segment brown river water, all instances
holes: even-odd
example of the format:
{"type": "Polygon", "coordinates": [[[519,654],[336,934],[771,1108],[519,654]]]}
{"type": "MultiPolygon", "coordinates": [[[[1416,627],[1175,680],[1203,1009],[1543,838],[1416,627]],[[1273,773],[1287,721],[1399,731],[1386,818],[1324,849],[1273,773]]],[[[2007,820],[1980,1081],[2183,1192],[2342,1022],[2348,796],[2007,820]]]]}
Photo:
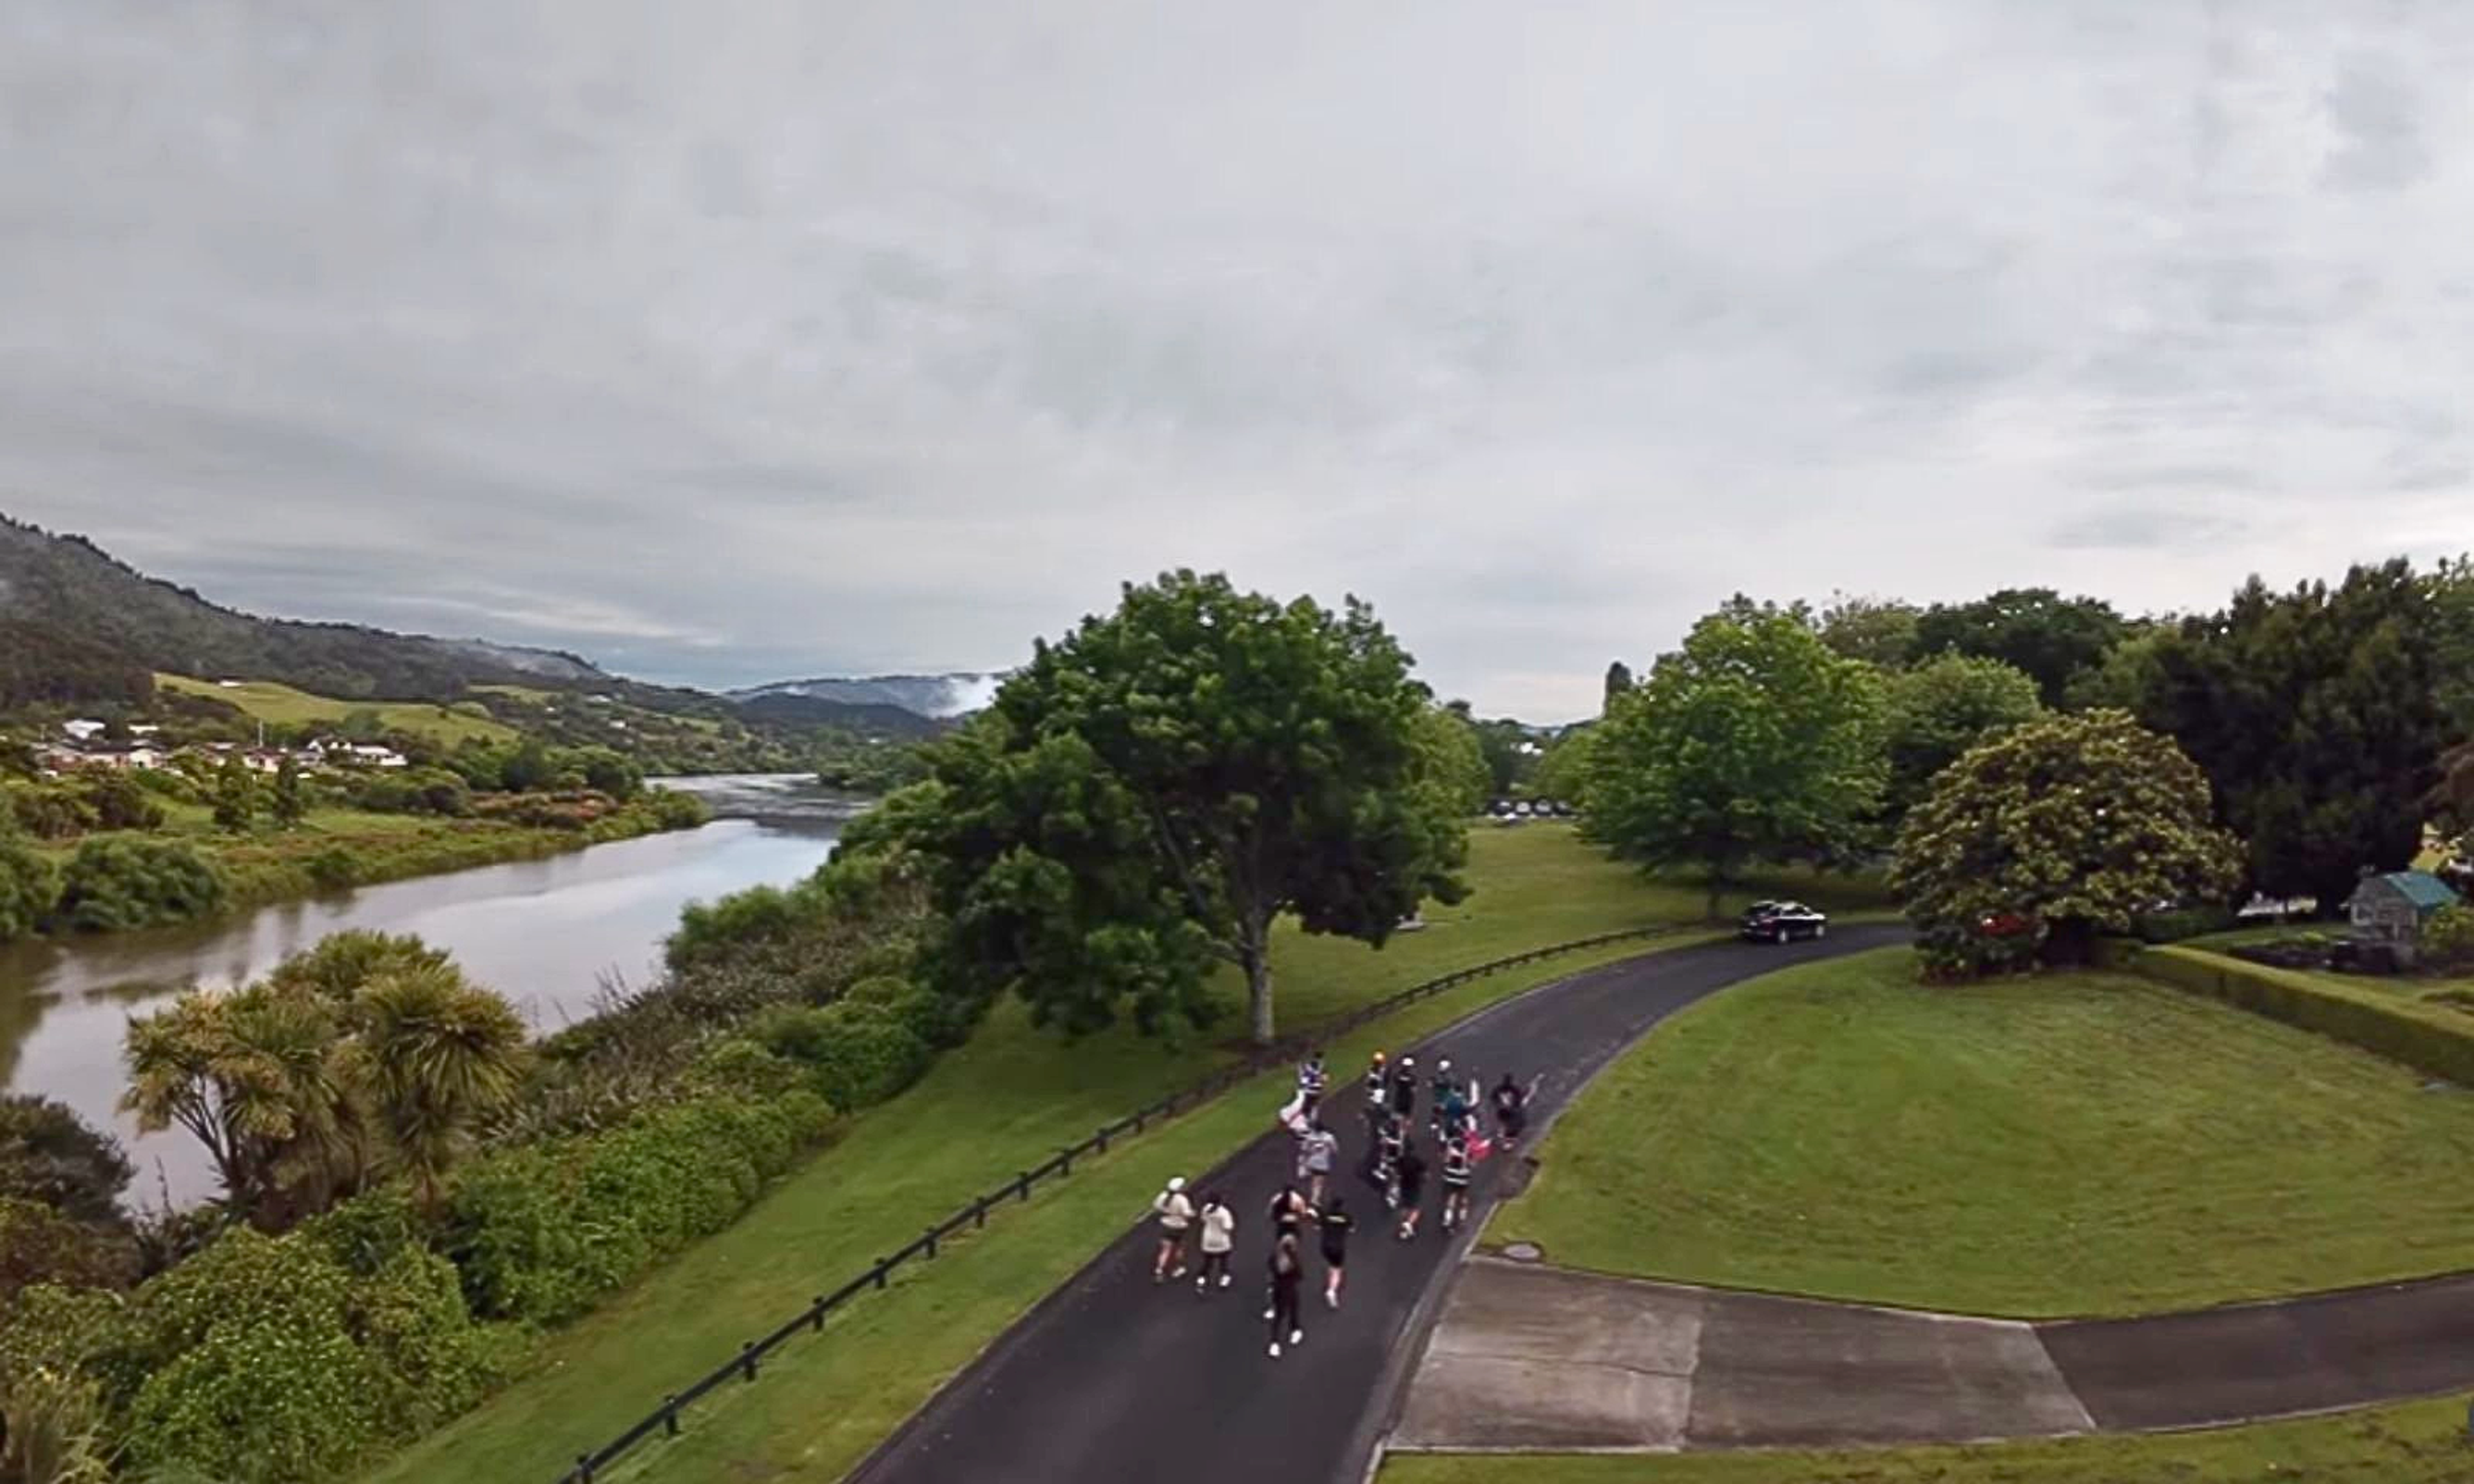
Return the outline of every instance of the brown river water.
{"type": "Polygon", "coordinates": [[[210,1169],[191,1137],[177,1130],[142,1137],[116,1107],[125,1081],[120,1047],[126,1020],[188,988],[243,984],[331,932],[354,927],[418,935],[449,951],[472,977],[503,993],[542,1033],[587,1015],[605,984],[649,980],[682,906],[759,884],[788,884],[818,867],[861,802],[818,791],[805,777],[748,777],[670,780],[706,798],[719,817],[702,828],[609,844],[548,859],[510,863],[401,881],[164,930],[0,945],[0,1090],[42,1093],[71,1105],[96,1126],[116,1129],[140,1169],[130,1197],[152,1205],[165,1188],[182,1205],[215,1194],[210,1169]]]}

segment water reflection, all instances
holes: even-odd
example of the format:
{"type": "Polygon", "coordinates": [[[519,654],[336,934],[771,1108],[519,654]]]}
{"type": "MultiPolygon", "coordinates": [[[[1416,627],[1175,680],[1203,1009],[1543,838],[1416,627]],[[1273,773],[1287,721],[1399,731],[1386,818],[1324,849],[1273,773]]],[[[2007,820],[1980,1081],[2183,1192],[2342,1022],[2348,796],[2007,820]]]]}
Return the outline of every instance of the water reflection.
{"type": "Polygon", "coordinates": [[[333,931],[349,928],[415,933],[450,951],[473,976],[505,993],[539,1030],[551,1030],[586,1014],[603,984],[647,978],[683,905],[753,885],[796,880],[819,864],[861,802],[816,790],[805,778],[753,776],[682,781],[726,816],[701,829],[612,844],[545,860],[516,862],[276,905],[207,925],[0,947],[0,1088],[59,1097],[100,1126],[117,1126],[143,1170],[138,1192],[151,1197],[158,1160],[176,1200],[211,1194],[211,1178],[193,1141],[176,1132],[141,1140],[114,1108],[124,1081],[119,1049],[126,1017],[189,987],[241,985],[333,931]]]}

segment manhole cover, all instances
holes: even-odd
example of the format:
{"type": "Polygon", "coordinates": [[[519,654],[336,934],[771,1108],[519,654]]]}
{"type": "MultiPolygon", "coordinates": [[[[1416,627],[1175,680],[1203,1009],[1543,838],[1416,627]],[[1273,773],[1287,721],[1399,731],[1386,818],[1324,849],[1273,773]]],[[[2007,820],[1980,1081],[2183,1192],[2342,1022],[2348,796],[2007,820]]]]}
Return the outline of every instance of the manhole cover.
{"type": "Polygon", "coordinates": [[[1537,1262],[1542,1259],[1543,1254],[1542,1249],[1535,1243],[1523,1241],[1509,1244],[1503,1250],[1503,1256],[1509,1259],[1521,1262],[1537,1262]]]}

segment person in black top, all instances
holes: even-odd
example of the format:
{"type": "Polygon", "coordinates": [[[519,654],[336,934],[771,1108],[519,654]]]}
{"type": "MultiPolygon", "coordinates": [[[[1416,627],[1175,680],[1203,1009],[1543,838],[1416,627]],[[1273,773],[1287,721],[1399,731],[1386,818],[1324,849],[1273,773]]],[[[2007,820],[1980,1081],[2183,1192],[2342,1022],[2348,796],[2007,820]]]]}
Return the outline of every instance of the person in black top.
{"type": "Polygon", "coordinates": [[[1397,1234],[1403,1241],[1415,1237],[1419,1222],[1426,1164],[1413,1139],[1407,1139],[1396,1161],[1396,1183],[1399,1194],[1398,1206],[1402,1213],[1397,1234]]]}
{"type": "Polygon", "coordinates": [[[1516,1084],[1512,1074],[1507,1071],[1492,1095],[1502,1144],[1507,1150],[1515,1145],[1525,1128],[1526,1109],[1530,1089],[1525,1089],[1516,1084]]]}
{"type": "Polygon", "coordinates": [[[1327,1307],[1337,1310],[1344,1280],[1347,1239],[1354,1228],[1354,1219],[1346,1213],[1344,1199],[1335,1197],[1328,1208],[1321,1212],[1318,1220],[1322,1255],[1327,1269],[1325,1295],[1327,1307]]]}
{"type": "Polygon", "coordinates": [[[1309,1209],[1303,1197],[1293,1185],[1285,1185],[1273,1199],[1267,1213],[1275,1236],[1298,1234],[1309,1209]]]}
{"type": "Polygon", "coordinates": [[[1413,1118],[1418,1084],[1414,1058],[1403,1057],[1393,1074],[1391,1104],[1393,1113],[1406,1121],[1413,1118]]]}
{"type": "Polygon", "coordinates": [[[1269,1356],[1275,1359],[1281,1357],[1284,1341],[1293,1347],[1304,1338],[1299,1322],[1299,1288],[1303,1272],[1298,1235],[1292,1232],[1277,1236],[1268,1265],[1271,1290],[1269,1356]]]}

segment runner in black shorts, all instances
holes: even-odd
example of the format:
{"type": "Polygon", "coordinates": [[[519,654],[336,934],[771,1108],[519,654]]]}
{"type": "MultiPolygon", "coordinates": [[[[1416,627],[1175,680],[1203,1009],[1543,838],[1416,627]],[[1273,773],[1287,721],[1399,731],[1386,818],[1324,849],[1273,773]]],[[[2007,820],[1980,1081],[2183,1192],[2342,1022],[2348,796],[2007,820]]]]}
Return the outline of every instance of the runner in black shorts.
{"type": "Polygon", "coordinates": [[[1403,1241],[1415,1237],[1419,1222],[1426,1165],[1413,1139],[1404,1140],[1403,1149],[1396,1162],[1396,1183],[1399,1195],[1398,1205],[1402,1213],[1397,1234],[1403,1241]]]}
{"type": "Polygon", "coordinates": [[[1275,1359],[1281,1357],[1284,1341],[1293,1347],[1303,1339],[1299,1319],[1298,1292],[1303,1273],[1298,1238],[1292,1233],[1278,1236],[1269,1261],[1270,1303],[1266,1316],[1270,1326],[1269,1356],[1275,1359]]]}
{"type": "Polygon", "coordinates": [[[1346,1212],[1344,1200],[1335,1196],[1329,1208],[1322,1212],[1319,1219],[1322,1254],[1327,1268],[1325,1294],[1327,1307],[1337,1310],[1339,1305],[1344,1280],[1347,1239],[1354,1228],[1354,1220],[1346,1212]]]}

